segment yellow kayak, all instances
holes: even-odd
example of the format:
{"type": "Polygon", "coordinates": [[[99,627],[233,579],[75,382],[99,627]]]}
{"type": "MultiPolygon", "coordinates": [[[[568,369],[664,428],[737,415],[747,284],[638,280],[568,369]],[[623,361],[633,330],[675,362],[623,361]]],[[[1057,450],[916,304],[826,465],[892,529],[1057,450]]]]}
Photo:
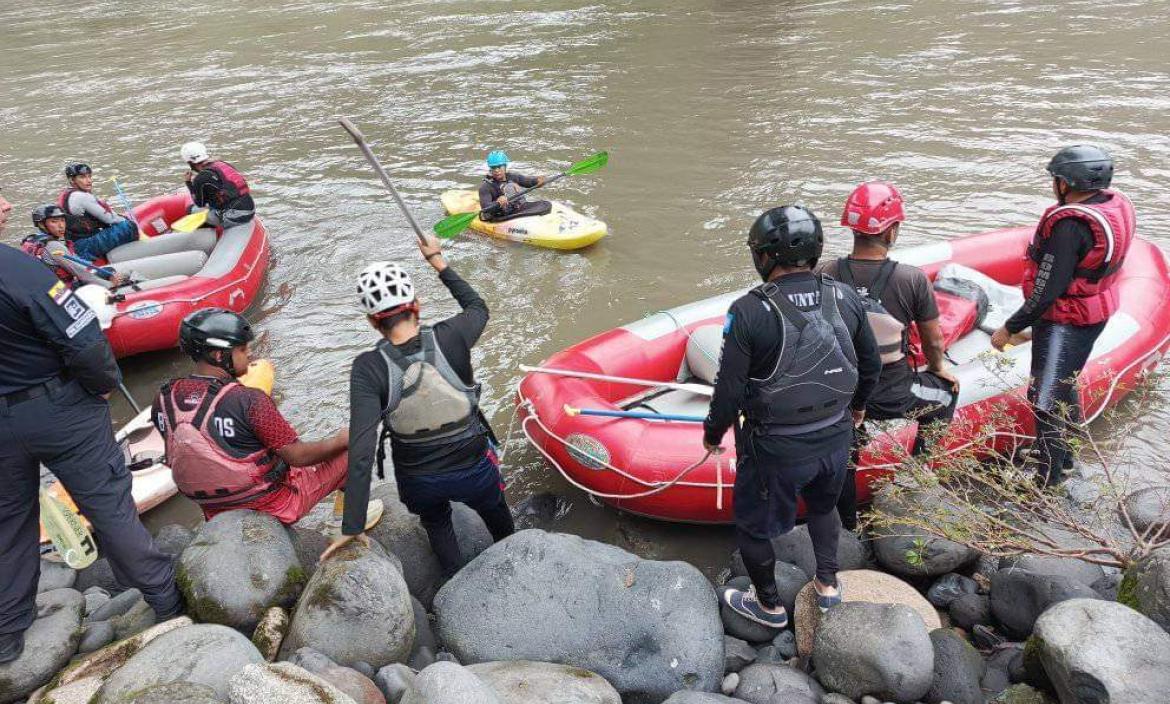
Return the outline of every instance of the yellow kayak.
{"type": "MultiPolygon", "coordinates": [[[[552,249],[571,250],[589,246],[607,235],[607,227],[605,223],[578,213],[560,202],[552,201],[552,210],[547,215],[522,217],[502,222],[485,222],[478,218],[471,222],[470,228],[491,237],[552,249]]],[[[440,200],[448,215],[478,211],[480,207],[478,193],[472,190],[451,190],[441,193],[440,200]]]]}

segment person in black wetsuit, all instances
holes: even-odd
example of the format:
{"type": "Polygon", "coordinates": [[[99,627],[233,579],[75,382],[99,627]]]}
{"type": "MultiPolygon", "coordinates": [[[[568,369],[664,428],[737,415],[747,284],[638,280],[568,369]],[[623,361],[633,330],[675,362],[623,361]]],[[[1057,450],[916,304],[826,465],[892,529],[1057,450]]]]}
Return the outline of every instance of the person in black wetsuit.
{"type": "Polygon", "coordinates": [[[824,248],[821,224],[811,212],[797,205],[768,210],[753,223],[748,241],[757,271],[766,282],[732,303],[726,319],[721,360],[709,413],[704,423],[704,447],[717,453],[728,429],[733,427],[738,462],[733,495],[737,542],[754,589],[747,592],[725,588],[720,597],[734,611],[767,627],[782,628],[788,623],[774,577],[775,557],[770,539],[791,531],[795,524],[798,494],[804,499],[817,568],[814,583],[819,607],[825,610],[842,599],[836,577],[840,523],[836,508],[846,474],[854,427],[864,419],[866,402],[878,380],[882,367],[878,348],[859,296],[853,288],[812,272],[824,248]]]}
{"type": "Polygon", "coordinates": [[[399,498],[409,510],[419,516],[446,576],[454,574],[462,565],[462,556],[452,522],[451,501],[463,502],[480,515],[496,542],[514,533],[514,523],[505,498],[492,432],[478,405],[480,386],[475,382],[470,353],[490,318],[486,302],[444,260],[438,240],[432,236],[419,249],[463,310],[459,314],[432,325],[419,325],[419,303],[410,277],[399,264],[383,262],[370,265],[359,276],[358,292],[369,322],[382,336],[375,348],[359,355],[352,367],[350,381],[350,450],[342,533],[321,559],[363,533],[376,446],[379,477],[383,476],[384,442],[389,438],[399,498]],[[380,438],[374,433],[380,423],[384,427],[380,438]]]}
{"type": "Polygon", "coordinates": [[[492,208],[481,216],[485,221],[496,222],[522,217],[548,214],[553,206],[547,201],[528,201],[522,196],[516,196],[523,189],[544,185],[545,180],[543,176],[534,177],[508,171],[508,158],[504,151],[496,150],[488,154],[487,161],[489,171],[478,191],[481,210],[492,208]]]}
{"type": "Polygon", "coordinates": [[[1031,377],[1028,392],[1036,420],[1036,441],[1033,454],[1038,466],[1038,479],[1049,485],[1058,483],[1074,462],[1067,436],[1082,419],[1076,378],[1085,365],[1095,342],[1119,304],[1117,277],[1135,233],[1135,213],[1128,197],[1110,188],[1114,167],[1112,158],[1106,151],[1088,144],[1062,148],[1046,167],[1052,178],[1052,188],[1057,201],[1042,217],[1029,249],[1023,284],[1025,302],[992,337],[991,344],[999,351],[1026,329],[1032,327],[1031,377]]]}

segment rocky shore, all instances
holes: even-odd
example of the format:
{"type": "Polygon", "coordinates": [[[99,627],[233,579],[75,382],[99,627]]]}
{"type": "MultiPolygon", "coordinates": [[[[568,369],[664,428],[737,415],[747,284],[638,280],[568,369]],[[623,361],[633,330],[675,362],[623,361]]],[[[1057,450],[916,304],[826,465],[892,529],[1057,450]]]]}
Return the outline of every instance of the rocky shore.
{"type": "MultiPolygon", "coordinates": [[[[811,545],[803,527],[776,541],[776,574],[793,626],[772,632],[720,607],[715,585],[689,563],[645,560],[610,545],[540,530],[524,530],[495,546],[475,514],[460,506],[456,523],[469,563],[445,584],[422,527],[385,484],[374,493],[386,503],[386,518],[371,534],[370,546],[351,545],[319,565],[326,537],[310,527],[285,528],[267,516],[243,510],[219,516],[193,533],[180,525],[163,528],[156,539],[175,559],[190,615],[159,624],[137,590],[123,590],[103,560],[79,573],[44,559],[37,603],[39,611],[20,660],[0,667],[0,701],[36,704],[258,704],[269,701],[296,704],[880,704],[885,702],[941,704],[1156,703],[1170,701],[1170,555],[1165,549],[1122,575],[1077,560],[1032,556],[992,559],[945,540],[887,531],[864,542],[843,531],[840,550],[845,603],[821,615],[808,585],[813,567],[811,545]]],[[[741,561],[732,555],[729,580],[746,585],[741,561]]]]}

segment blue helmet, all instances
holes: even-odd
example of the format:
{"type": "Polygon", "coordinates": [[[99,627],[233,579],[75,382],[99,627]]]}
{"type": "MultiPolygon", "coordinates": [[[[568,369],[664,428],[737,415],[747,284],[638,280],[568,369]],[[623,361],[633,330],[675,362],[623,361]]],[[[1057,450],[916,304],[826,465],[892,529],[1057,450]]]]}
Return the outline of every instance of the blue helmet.
{"type": "Polygon", "coordinates": [[[486,163],[489,168],[493,168],[501,166],[506,166],[509,162],[507,154],[501,150],[493,150],[487,156],[486,163]]]}

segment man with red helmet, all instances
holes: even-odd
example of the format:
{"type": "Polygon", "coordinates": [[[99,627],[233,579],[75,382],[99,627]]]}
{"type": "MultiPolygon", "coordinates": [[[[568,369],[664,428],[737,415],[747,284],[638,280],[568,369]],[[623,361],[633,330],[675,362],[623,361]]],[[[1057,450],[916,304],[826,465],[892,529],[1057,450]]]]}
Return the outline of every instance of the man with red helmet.
{"type": "MultiPolygon", "coordinates": [[[[867,317],[877,340],[883,365],[879,381],[866,406],[866,417],[878,420],[904,418],[918,420],[918,431],[913,449],[914,455],[925,451],[925,436],[937,431],[937,424],[950,422],[958,397],[958,380],[947,370],[943,337],[938,320],[939,312],[930,281],[919,268],[887,258],[905,219],[902,195],[891,183],[875,181],[861,184],[848,196],[840,224],[853,230],[854,242],[850,256],[825,263],[819,271],[856,288],[866,306],[867,317]],[[907,354],[909,325],[917,325],[928,365],[921,373],[914,369],[907,354]]],[[[856,527],[856,500],[851,481],[847,481],[839,507],[844,525],[850,528],[856,527]]]]}
{"type": "Polygon", "coordinates": [[[1037,440],[1034,447],[1039,479],[1048,485],[1057,484],[1072,465],[1072,451],[1066,437],[1082,419],[1076,379],[1088,359],[1094,343],[1119,304],[1117,277],[1136,231],[1135,211],[1127,196],[1110,188],[1114,167],[1110,154],[1093,145],[1075,145],[1060,150],[1047,165],[1057,203],[1049,207],[1042,217],[1028,251],[1023,284],[1025,303],[992,337],[991,344],[998,350],[1027,328],[1032,327],[1031,378],[1027,394],[1035,412],[1037,440]]]}

